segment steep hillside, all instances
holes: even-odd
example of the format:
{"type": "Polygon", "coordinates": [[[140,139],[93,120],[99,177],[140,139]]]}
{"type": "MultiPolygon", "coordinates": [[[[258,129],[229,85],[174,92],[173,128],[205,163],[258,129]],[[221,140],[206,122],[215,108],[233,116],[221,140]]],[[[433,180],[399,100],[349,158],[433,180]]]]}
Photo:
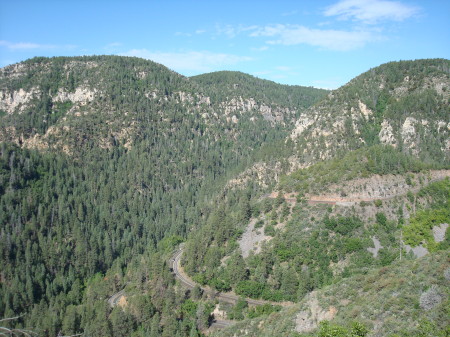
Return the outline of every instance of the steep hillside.
{"type": "Polygon", "coordinates": [[[375,145],[389,145],[405,154],[409,154],[426,162],[448,166],[450,158],[450,110],[449,105],[450,77],[449,73],[450,61],[442,59],[391,62],[372,69],[355,78],[340,88],[329,93],[324,99],[302,112],[296,122],[293,130],[283,145],[277,143],[278,155],[262,155],[259,161],[229,182],[228,188],[244,187],[249,181],[254,181],[264,187],[277,183],[282,175],[327,159],[340,158],[350,151],[375,145]]]}
{"type": "MultiPolygon", "coordinates": [[[[193,233],[185,246],[184,267],[197,282],[214,287],[220,291],[233,291],[241,296],[267,300],[300,302],[313,297],[316,291],[335,283],[348,284],[356,274],[362,277],[372,270],[397,264],[400,259],[409,260],[439,251],[448,252],[450,233],[447,229],[450,222],[449,155],[449,62],[445,60],[421,60],[386,64],[361,75],[302,113],[294,129],[277,156],[267,157],[228,182],[222,202],[203,227],[193,233]],[[278,184],[269,194],[255,194],[255,186],[273,186],[275,180],[278,184]],[[237,199],[235,195],[239,191],[245,192],[237,199]],[[386,129],[391,130],[392,135],[387,137],[386,129]]],[[[262,319],[231,331],[238,335],[247,332],[251,335],[283,335],[282,330],[261,329],[262,319]]],[[[385,335],[390,326],[389,315],[384,308],[377,321],[370,323],[374,335],[385,335]]],[[[307,304],[315,309],[314,330],[319,320],[332,320],[335,316],[334,309],[320,308],[312,298],[307,304]]],[[[439,308],[429,323],[441,332],[445,325],[437,318],[446,314],[443,306],[439,308]]],[[[413,321],[415,316],[405,308],[404,322],[413,321]]],[[[239,317],[252,317],[253,311],[245,311],[239,317]]],[[[372,307],[362,296],[361,305],[372,307]]],[[[236,308],[227,310],[234,317],[236,308]]],[[[348,318],[340,323],[351,324],[348,318]]],[[[349,328],[341,327],[349,334],[349,328]]]]}
{"type": "Polygon", "coordinates": [[[430,336],[443,337],[449,333],[448,316],[448,285],[450,274],[446,253],[439,253],[416,260],[404,261],[396,261],[392,266],[373,269],[366,274],[353,277],[307,295],[299,304],[270,315],[238,323],[227,329],[212,334],[217,337],[236,336],[287,336],[291,337],[310,336],[397,336],[430,336]]]}
{"type": "Polygon", "coordinates": [[[256,298],[279,301],[283,300],[296,301],[312,290],[380,265],[388,265],[399,256],[422,244],[421,250],[427,247],[431,251],[448,248],[448,236],[446,232],[450,216],[447,210],[450,199],[449,180],[450,170],[429,170],[430,166],[389,147],[378,146],[374,148],[360,149],[339,159],[314,165],[283,178],[278,192],[266,194],[259,198],[250,198],[250,190],[237,203],[230,195],[197,234],[193,232],[193,237],[201,237],[201,240],[189,240],[186,244],[185,268],[193,275],[198,275],[198,280],[223,290],[232,289],[239,294],[256,298]],[[443,233],[436,240],[432,238],[435,231],[443,233]]]}
{"type": "MultiPolygon", "coordinates": [[[[8,327],[31,328],[44,336],[72,335],[105,336],[199,336],[209,328],[216,295],[202,290],[233,291],[239,296],[298,303],[283,313],[292,335],[306,332],[301,326],[317,327],[317,320],[334,318],[346,328],[354,318],[378,335],[385,333],[392,324],[389,308],[378,309],[363,300],[375,294],[371,286],[379,275],[388,275],[394,285],[377,283],[375,290],[389,289],[395,310],[405,334],[421,326],[405,326],[426,311],[426,324],[442,332],[447,300],[442,272],[449,243],[450,206],[449,167],[449,60],[424,60],[388,63],[363,74],[335,92],[280,85],[237,72],[221,72],[186,78],[158,64],[142,59],[112,56],[36,58],[0,69],[0,317],[15,318],[1,323],[8,327]],[[210,287],[186,289],[171,274],[168,263],[180,243],[186,240],[182,260],[184,270],[196,282],[210,287]],[[411,284],[393,278],[395,273],[415,268],[421,272],[411,284]],[[428,264],[422,271],[414,259],[424,255],[428,264]],[[409,298],[415,310],[400,312],[409,298]],[[406,296],[417,286],[421,290],[412,297],[406,296]],[[362,291],[355,291],[358,281],[366,285],[362,291]],[[442,271],[431,275],[432,265],[442,271]],[[338,284],[346,290],[336,295],[338,284]],[[355,311],[362,307],[367,315],[355,311]]],[[[263,317],[245,328],[254,335],[284,335],[270,320],[279,318],[278,307],[246,308],[243,300],[225,308],[224,317],[236,319],[263,317]]]]}
{"type": "Polygon", "coordinates": [[[210,85],[200,79],[190,80],[158,64],[140,59],[108,56],[97,57],[59,58],[48,59],[37,58],[2,69],[0,76],[0,107],[2,122],[0,139],[14,142],[29,148],[60,148],[69,153],[82,145],[110,148],[116,144],[130,148],[137,139],[147,136],[148,128],[157,128],[163,135],[179,129],[176,125],[181,123],[193,137],[206,135],[212,139],[224,141],[257,140],[252,144],[246,144],[247,147],[259,146],[261,135],[273,137],[282,130],[272,130],[280,127],[289,130],[300,110],[311,105],[325,94],[324,90],[296,87],[296,91],[304,93],[293,103],[288,94],[294,91],[291,87],[274,84],[265,87],[263,80],[254,79],[251,84],[265,89],[249,91],[243,97],[239,79],[226,90],[227,83],[220,84],[220,90],[212,90],[210,85]],[[230,96],[215,97],[224,91],[230,96]]]}
{"type": "Polygon", "coordinates": [[[301,114],[290,137],[297,142],[298,161],[309,162],[331,158],[343,152],[376,144],[392,145],[403,152],[410,153],[423,159],[449,163],[450,147],[449,135],[450,61],[442,59],[406,61],[388,63],[373,69],[357,77],[344,86],[332,92],[323,101],[301,114]]]}
{"type": "MultiPolygon", "coordinates": [[[[299,110],[309,107],[324,97],[328,91],[309,87],[281,85],[267,80],[262,80],[247,74],[238,72],[223,71],[191,77],[191,80],[195,81],[205,88],[213,101],[219,102],[228,107],[229,111],[233,110],[233,106],[242,104],[249,109],[256,108],[258,109],[269,118],[272,108],[283,107],[294,107],[299,110]]],[[[282,118],[282,111],[277,111],[273,116],[279,119],[282,118]]]]}
{"type": "Polygon", "coordinates": [[[284,140],[299,109],[286,103],[281,109],[265,100],[283,118],[268,118],[270,111],[237,107],[231,115],[220,101],[214,103],[200,85],[155,63],[135,58],[108,56],[65,58],[35,58],[0,70],[0,317],[19,317],[16,321],[7,321],[8,326],[36,328],[42,336],[70,335],[83,332],[90,336],[107,336],[118,330],[125,337],[138,329],[142,334],[173,336],[186,329],[197,329],[196,318],[186,319],[183,328],[176,323],[185,313],[179,307],[188,299],[180,292],[174,293],[173,280],[165,261],[172,248],[183,239],[192,228],[201,226],[215,206],[213,202],[228,178],[251,164],[253,151],[270,142],[284,140]],[[139,300],[128,299],[134,309],[125,313],[119,308],[112,309],[104,299],[121,289],[127,284],[134,288],[139,300]],[[173,317],[174,308],[179,308],[180,317],[173,317]],[[146,323],[155,320],[153,329],[146,323]]]}

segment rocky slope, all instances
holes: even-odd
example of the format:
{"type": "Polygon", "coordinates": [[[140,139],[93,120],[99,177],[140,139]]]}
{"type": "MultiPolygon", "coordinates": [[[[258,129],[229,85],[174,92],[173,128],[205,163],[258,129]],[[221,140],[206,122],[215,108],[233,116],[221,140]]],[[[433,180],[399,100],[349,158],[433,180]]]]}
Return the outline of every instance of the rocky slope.
{"type": "Polygon", "coordinates": [[[234,336],[318,336],[312,332],[317,329],[322,321],[327,320],[347,327],[352,320],[362,322],[368,329],[368,336],[444,336],[449,322],[442,313],[449,300],[447,289],[450,278],[450,269],[443,253],[411,261],[398,261],[391,266],[373,270],[367,274],[351,278],[307,295],[299,304],[268,316],[242,322],[221,331],[215,332],[213,336],[221,337],[234,336]]]}
{"type": "MultiPolygon", "coordinates": [[[[260,91],[242,91],[241,87],[247,76],[232,78],[231,82],[222,85],[227,87],[226,93],[205,83],[200,77],[191,79],[186,78],[150,61],[123,57],[94,57],[58,58],[51,59],[37,58],[3,68],[0,72],[0,116],[2,123],[0,130],[0,140],[10,141],[28,148],[59,148],[70,154],[79,145],[91,142],[96,146],[104,148],[120,145],[130,148],[137,137],[145,133],[142,123],[166,123],[167,132],[173,132],[169,126],[181,118],[194,119],[196,126],[190,131],[195,135],[209,134],[212,138],[230,141],[246,137],[242,131],[248,128],[289,130],[300,112],[322,97],[327,92],[317,89],[300,87],[292,88],[271,83],[260,91]],[[284,93],[300,93],[302,98],[292,102],[288,99],[282,99],[284,93]]],[[[264,81],[252,77],[253,84],[264,81]]]]}
{"type": "Polygon", "coordinates": [[[449,138],[450,124],[449,118],[450,76],[450,61],[441,59],[429,60],[406,61],[389,63],[370,70],[354,79],[344,86],[328,94],[327,98],[301,114],[290,137],[297,143],[300,161],[311,161],[328,159],[343,151],[353,150],[360,147],[379,143],[393,146],[407,153],[423,157],[439,158],[448,162],[450,154],[450,142],[449,138]]]}

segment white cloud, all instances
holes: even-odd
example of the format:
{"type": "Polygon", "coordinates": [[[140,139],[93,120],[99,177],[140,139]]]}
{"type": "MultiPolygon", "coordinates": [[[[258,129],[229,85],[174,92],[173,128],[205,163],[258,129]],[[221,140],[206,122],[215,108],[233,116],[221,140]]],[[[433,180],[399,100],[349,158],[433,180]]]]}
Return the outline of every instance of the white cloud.
{"type": "Polygon", "coordinates": [[[344,80],[344,79],[337,77],[332,77],[334,78],[329,78],[325,79],[317,80],[312,81],[312,83],[313,87],[318,88],[330,90],[333,90],[339,88],[342,84],[344,80]]]}
{"type": "Polygon", "coordinates": [[[259,47],[251,48],[252,51],[261,52],[266,51],[270,48],[267,46],[261,46],[263,47],[259,47]]]}
{"type": "Polygon", "coordinates": [[[51,45],[46,45],[34,43],[24,42],[15,43],[3,40],[0,40],[0,46],[3,46],[11,50],[20,50],[41,49],[48,49],[55,48],[55,46],[51,45]]]}
{"type": "Polygon", "coordinates": [[[286,12],[285,12],[280,15],[285,16],[290,16],[297,15],[298,13],[298,11],[296,10],[292,10],[294,11],[286,12]]]}
{"type": "Polygon", "coordinates": [[[133,49],[121,55],[139,57],[151,60],[162,64],[176,71],[183,72],[183,71],[194,72],[207,72],[233,65],[238,63],[253,60],[249,57],[222,53],[214,53],[207,51],[194,51],[174,53],[166,52],[153,52],[146,49],[133,49]]]}
{"type": "Polygon", "coordinates": [[[103,48],[103,49],[107,51],[108,52],[113,52],[117,50],[117,48],[122,46],[122,43],[118,42],[113,42],[108,44],[103,48]]]}
{"type": "Polygon", "coordinates": [[[225,35],[229,38],[233,38],[240,34],[244,32],[252,31],[253,30],[258,29],[258,26],[253,25],[251,26],[239,25],[235,26],[231,25],[219,26],[221,25],[216,25],[216,30],[218,35],[225,35]]]}
{"type": "Polygon", "coordinates": [[[40,49],[41,50],[57,49],[61,50],[73,50],[77,48],[78,48],[78,46],[69,44],[65,45],[58,45],[42,44],[27,42],[22,42],[16,43],[8,41],[2,40],[0,40],[0,47],[5,47],[10,50],[13,51],[36,50],[40,49]]]}
{"type": "Polygon", "coordinates": [[[286,66],[276,66],[275,68],[276,70],[285,72],[293,70],[291,69],[293,68],[286,66]]]}
{"type": "Polygon", "coordinates": [[[118,42],[114,42],[109,44],[105,47],[117,47],[122,46],[122,43],[118,42]]]}
{"type": "Polygon", "coordinates": [[[285,25],[279,24],[260,28],[251,33],[250,36],[257,37],[272,37],[276,38],[267,41],[268,44],[291,45],[305,44],[332,50],[345,51],[355,49],[364,46],[367,42],[375,40],[376,38],[372,33],[364,31],[323,30],[321,29],[314,29],[297,25],[285,25]]]}
{"type": "Polygon", "coordinates": [[[342,20],[346,20],[350,19],[368,24],[374,24],[383,20],[402,21],[413,16],[419,12],[419,8],[403,4],[397,1],[379,0],[342,0],[324,10],[324,16],[336,16],[342,20]]]}
{"type": "Polygon", "coordinates": [[[193,35],[191,33],[177,32],[176,31],[175,36],[179,36],[190,37],[193,35]]]}

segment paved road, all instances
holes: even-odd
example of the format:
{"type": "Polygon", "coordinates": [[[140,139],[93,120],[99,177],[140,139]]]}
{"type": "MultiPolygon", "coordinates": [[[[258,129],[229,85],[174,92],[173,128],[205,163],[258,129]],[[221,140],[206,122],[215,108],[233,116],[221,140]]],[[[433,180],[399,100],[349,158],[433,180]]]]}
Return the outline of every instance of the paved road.
{"type": "Polygon", "coordinates": [[[212,328],[219,329],[225,328],[234,324],[236,322],[224,320],[214,320],[211,325],[210,327],[212,328]]]}
{"type": "Polygon", "coordinates": [[[111,296],[108,300],[109,305],[112,307],[116,306],[119,301],[121,298],[121,297],[125,295],[124,289],[120,291],[111,296]]]}
{"type": "MultiPolygon", "coordinates": [[[[181,247],[173,256],[171,260],[171,266],[175,275],[183,285],[190,289],[194,288],[197,284],[185,274],[180,264],[180,261],[183,251],[181,247]]],[[[225,302],[234,304],[238,301],[240,297],[234,294],[217,292],[215,297],[225,302]]],[[[253,305],[262,305],[266,304],[287,306],[290,303],[280,303],[268,301],[260,300],[256,300],[248,298],[244,300],[246,300],[248,304],[253,305]]],[[[211,292],[213,289],[205,287],[199,286],[204,291],[211,292]]]]}

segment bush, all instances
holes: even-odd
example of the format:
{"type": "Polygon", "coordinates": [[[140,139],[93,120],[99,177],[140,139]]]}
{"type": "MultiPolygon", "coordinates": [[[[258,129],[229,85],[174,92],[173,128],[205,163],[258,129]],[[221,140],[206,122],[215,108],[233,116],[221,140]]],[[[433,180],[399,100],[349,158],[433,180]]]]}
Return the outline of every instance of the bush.
{"type": "Polygon", "coordinates": [[[258,298],[260,297],[265,287],[265,285],[255,281],[254,281],[249,280],[239,281],[236,287],[236,294],[241,295],[245,297],[258,298]]]}
{"type": "Polygon", "coordinates": [[[254,228],[257,229],[263,227],[264,223],[264,221],[262,220],[260,220],[256,222],[254,228]]]}
{"type": "Polygon", "coordinates": [[[273,225],[271,223],[270,225],[266,225],[266,227],[264,229],[264,233],[266,236],[270,236],[274,237],[276,233],[275,234],[275,229],[273,225]]]}
{"type": "Polygon", "coordinates": [[[346,235],[363,225],[362,221],[356,217],[347,217],[339,216],[331,218],[326,217],[324,220],[324,223],[327,229],[331,230],[342,235],[346,235]]]}
{"type": "Polygon", "coordinates": [[[378,212],[377,214],[376,212],[376,222],[382,226],[385,226],[387,221],[387,219],[386,215],[382,212],[378,212]]]}
{"type": "Polygon", "coordinates": [[[415,247],[419,245],[423,242],[426,242],[425,247],[430,251],[434,251],[439,247],[434,240],[432,232],[432,228],[441,224],[450,222],[450,209],[446,208],[433,210],[424,210],[417,212],[415,216],[410,219],[410,224],[404,227],[403,235],[405,243],[415,247]]]}
{"type": "Polygon", "coordinates": [[[358,322],[353,322],[350,329],[346,327],[334,324],[327,321],[322,321],[319,326],[319,330],[318,337],[364,337],[368,334],[369,330],[362,324],[358,322]]]}

